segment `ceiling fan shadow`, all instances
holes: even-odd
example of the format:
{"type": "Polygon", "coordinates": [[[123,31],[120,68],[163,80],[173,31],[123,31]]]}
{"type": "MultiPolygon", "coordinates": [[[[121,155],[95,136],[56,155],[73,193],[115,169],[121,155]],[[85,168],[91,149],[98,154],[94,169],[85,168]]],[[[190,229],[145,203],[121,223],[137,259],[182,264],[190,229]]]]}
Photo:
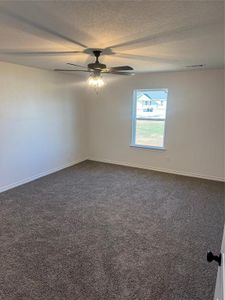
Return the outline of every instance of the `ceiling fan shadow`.
{"type": "Polygon", "coordinates": [[[5,50],[0,50],[0,54],[5,55],[23,56],[66,56],[76,54],[83,53],[83,51],[31,51],[20,51],[7,49],[5,50]]]}
{"type": "Polygon", "coordinates": [[[197,38],[217,32],[221,32],[222,34],[224,24],[221,22],[210,22],[212,23],[207,23],[196,26],[181,27],[173,30],[159,33],[154,35],[150,35],[135,39],[129,41],[129,37],[125,37],[121,40],[107,47],[108,48],[114,49],[118,48],[122,50],[125,46],[127,51],[128,50],[153,46],[160,44],[166,43],[183,40],[197,38]]]}
{"type": "MultiPolygon", "coordinates": [[[[36,36],[53,40],[55,43],[55,41],[54,37],[70,43],[81,47],[83,48],[87,48],[87,45],[83,44],[83,43],[72,38],[64,34],[50,28],[33,20],[28,19],[28,18],[23,16],[20,14],[12,12],[9,8],[5,7],[1,2],[0,7],[0,13],[1,19],[2,21],[10,26],[13,24],[16,29],[18,29],[18,28],[24,32],[29,33],[36,36]],[[48,35],[48,37],[44,37],[43,33],[48,35]]],[[[50,16],[46,16],[46,19],[50,18],[50,16]]],[[[81,34],[85,36],[85,33],[81,32],[83,33],[81,34]]],[[[58,19],[57,22],[59,22],[58,19]]]]}
{"type": "Polygon", "coordinates": [[[178,62],[178,60],[172,59],[163,58],[159,57],[147,56],[131,54],[118,52],[116,52],[114,53],[116,57],[126,58],[128,59],[151,62],[156,62],[163,63],[161,62],[168,64],[172,64],[178,62]]]}

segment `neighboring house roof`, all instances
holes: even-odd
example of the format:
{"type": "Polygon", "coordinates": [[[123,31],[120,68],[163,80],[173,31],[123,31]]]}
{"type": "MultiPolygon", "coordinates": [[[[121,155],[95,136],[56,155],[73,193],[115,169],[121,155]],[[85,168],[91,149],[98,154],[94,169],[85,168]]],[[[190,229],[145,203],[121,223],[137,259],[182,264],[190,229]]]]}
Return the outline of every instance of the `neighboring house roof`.
{"type": "Polygon", "coordinates": [[[151,98],[147,93],[143,93],[139,95],[138,96],[138,100],[146,101],[147,100],[151,100],[151,105],[157,105],[157,101],[156,100],[151,98]]]}
{"type": "Polygon", "coordinates": [[[138,94],[138,99],[143,98],[143,100],[152,100],[152,98],[146,93],[142,93],[138,94]]]}
{"type": "Polygon", "coordinates": [[[137,98],[138,98],[138,101],[140,99],[144,101],[145,100],[150,100],[152,99],[147,96],[148,95],[143,94],[139,94],[137,98]]]}
{"type": "Polygon", "coordinates": [[[139,90],[138,93],[138,98],[143,97],[143,96],[146,97],[146,100],[151,99],[149,100],[162,101],[166,101],[167,99],[167,97],[168,91],[163,89],[161,90],[142,90],[144,91],[139,90]]]}
{"type": "Polygon", "coordinates": [[[152,96],[150,96],[146,93],[142,93],[149,98],[150,100],[154,100],[150,97],[152,96]]]}

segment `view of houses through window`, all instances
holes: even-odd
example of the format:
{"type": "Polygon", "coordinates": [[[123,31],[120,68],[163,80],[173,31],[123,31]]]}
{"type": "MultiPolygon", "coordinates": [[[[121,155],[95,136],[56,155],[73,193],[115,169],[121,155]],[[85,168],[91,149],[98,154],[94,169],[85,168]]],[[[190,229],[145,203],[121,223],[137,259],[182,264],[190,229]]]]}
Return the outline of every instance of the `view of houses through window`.
{"type": "Polygon", "coordinates": [[[164,148],[164,139],[165,127],[166,113],[167,99],[168,89],[161,89],[159,90],[137,90],[134,92],[133,119],[133,123],[132,144],[136,145],[160,148],[164,148]]]}

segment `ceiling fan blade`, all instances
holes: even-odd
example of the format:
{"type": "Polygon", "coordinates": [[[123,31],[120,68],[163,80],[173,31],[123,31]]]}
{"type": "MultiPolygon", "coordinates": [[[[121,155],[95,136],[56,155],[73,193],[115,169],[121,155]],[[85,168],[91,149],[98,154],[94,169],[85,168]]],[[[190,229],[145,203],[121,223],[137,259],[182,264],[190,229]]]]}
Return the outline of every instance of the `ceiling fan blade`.
{"type": "Polygon", "coordinates": [[[51,56],[64,55],[68,55],[80,53],[84,53],[81,51],[18,51],[4,50],[0,50],[0,54],[6,55],[10,55],[29,56],[51,56]]]}
{"type": "Polygon", "coordinates": [[[120,75],[131,76],[136,74],[129,72],[115,72],[117,71],[113,72],[115,71],[111,71],[109,72],[104,72],[104,74],[109,74],[120,75]]]}
{"type": "Polygon", "coordinates": [[[67,72],[86,72],[90,73],[93,71],[85,70],[78,70],[64,69],[54,69],[54,71],[67,72]]]}
{"type": "Polygon", "coordinates": [[[71,65],[77,67],[85,68],[86,70],[87,67],[81,65],[70,63],[66,63],[69,65],[71,65]]]}
{"type": "Polygon", "coordinates": [[[119,66],[115,67],[111,67],[110,70],[111,71],[122,71],[133,70],[133,68],[129,66],[119,66]]]}

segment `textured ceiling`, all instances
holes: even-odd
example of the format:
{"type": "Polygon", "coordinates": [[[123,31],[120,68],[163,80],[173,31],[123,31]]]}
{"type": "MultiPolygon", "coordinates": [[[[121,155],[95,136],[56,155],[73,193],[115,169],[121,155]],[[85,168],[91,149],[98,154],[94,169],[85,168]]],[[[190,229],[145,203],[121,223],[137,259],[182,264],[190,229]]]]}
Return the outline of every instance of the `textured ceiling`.
{"type": "Polygon", "coordinates": [[[204,64],[206,68],[224,67],[224,1],[205,1],[198,0],[160,1],[140,0],[128,1],[124,0],[56,1],[35,1],[0,1],[0,60],[47,69],[62,68],[67,68],[66,62],[84,65],[94,60],[90,55],[86,53],[85,48],[107,48],[101,60],[109,66],[130,65],[138,72],[169,70],[183,70],[189,65],[204,64]]]}

